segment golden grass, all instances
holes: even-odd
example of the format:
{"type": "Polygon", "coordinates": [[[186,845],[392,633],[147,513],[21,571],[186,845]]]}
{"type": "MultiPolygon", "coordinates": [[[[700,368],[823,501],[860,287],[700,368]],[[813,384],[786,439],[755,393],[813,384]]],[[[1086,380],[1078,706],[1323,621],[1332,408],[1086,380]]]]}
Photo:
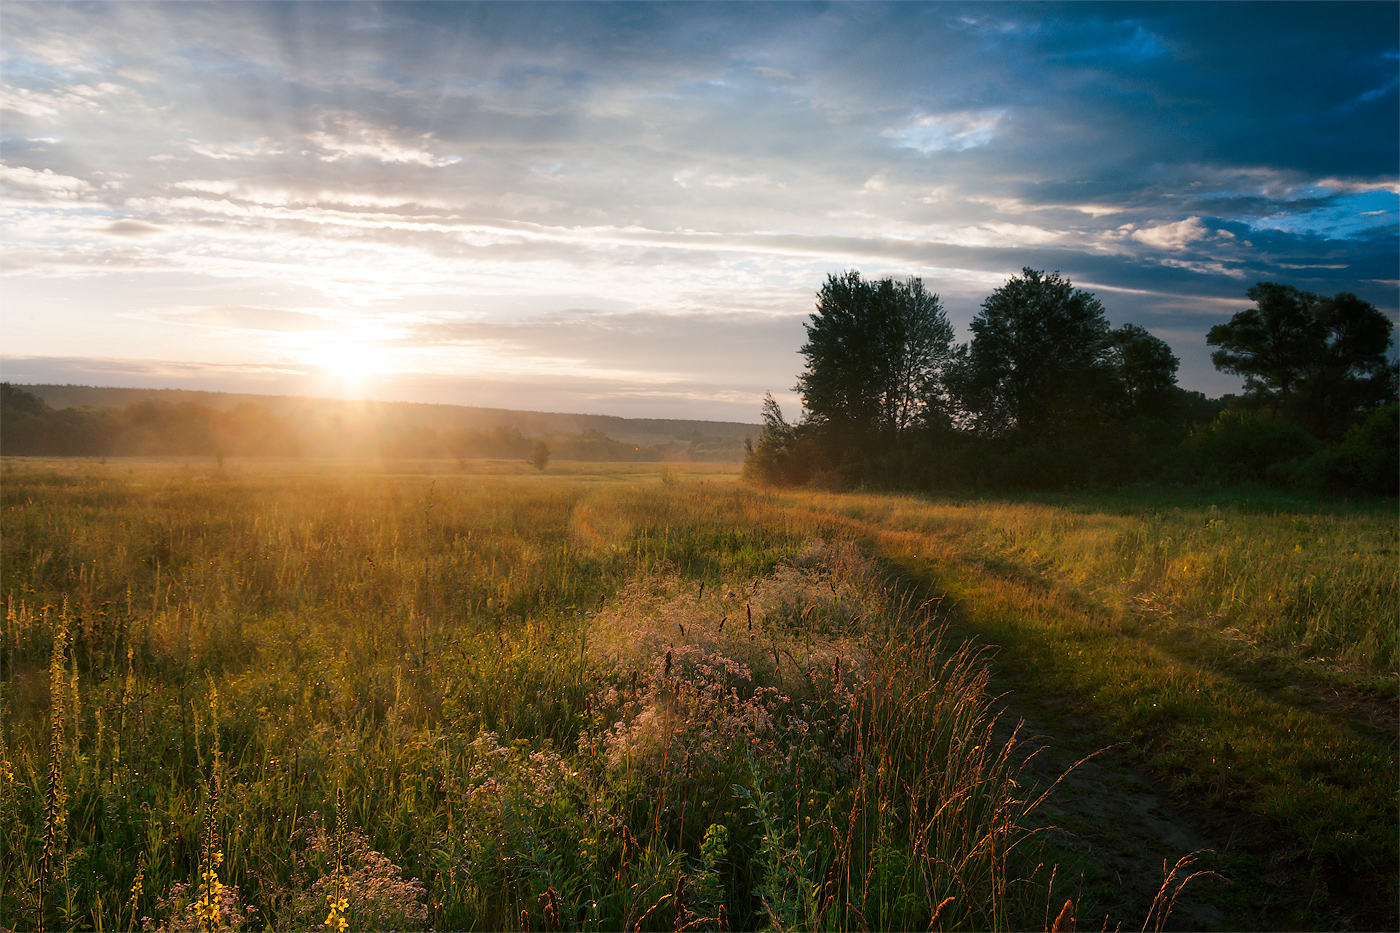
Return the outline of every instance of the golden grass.
{"type": "Polygon", "coordinates": [[[250,470],[202,478],[175,464],[148,470],[111,462],[7,471],[3,485],[5,625],[0,637],[7,760],[4,913],[15,926],[288,927],[498,928],[532,923],[666,928],[771,922],[782,926],[945,925],[1006,928],[1024,914],[1027,894],[1011,891],[1028,800],[1015,786],[1005,746],[992,742],[980,661],[943,648],[923,609],[902,603],[870,561],[811,517],[789,515],[773,497],[737,487],[725,471],[556,475],[385,474],[379,466],[250,470]],[[27,827],[42,824],[46,798],[53,828],[49,859],[27,827]],[[47,755],[35,737],[57,729],[59,755],[47,755]]]}
{"type": "Polygon", "coordinates": [[[1395,571],[1400,548],[1400,521],[1390,512],[1303,510],[1269,514],[1225,504],[1183,508],[1146,506],[1127,514],[1071,504],[984,501],[950,502],[899,496],[852,496],[812,501],[810,506],[889,529],[917,532],[967,557],[980,557],[992,569],[1044,577],[1093,596],[1114,608],[1164,614],[1169,620],[1226,636],[1249,648],[1338,671],[1395,679],[1400,645],[1400,576],[1395,571]]]}

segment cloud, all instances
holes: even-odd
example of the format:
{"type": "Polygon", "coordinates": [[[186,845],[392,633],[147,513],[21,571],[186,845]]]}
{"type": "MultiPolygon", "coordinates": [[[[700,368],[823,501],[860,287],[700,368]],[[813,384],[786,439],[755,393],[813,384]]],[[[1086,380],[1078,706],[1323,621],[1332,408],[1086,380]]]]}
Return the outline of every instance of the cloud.
{"type": "Polygon", "coordinates": [[[164,232],[162,227],[150,224],[139,220],[123,219],[114,222],[104,227],[100,228],[101,232],[111,235],[125,237],[143,237],[164,232]]]}
{"type": "Polygon", "coordinates": [[[25,166],[11,166],[0,164],[0,182],[40,191],[53,198],[64,200],[72,200],[83,196],[92,191],[93,187],[90,183],[82,179],[62,174],[56,174],[52,169],[46,168],[37,171],[25,166]]]}
{"type": "MultiPolygon", "coordinates": [[[[414,365],[435,378],[492,353],[556,386],[682,384],[722,397],[714,370],[735,386],[790,387],[800,366],[801,321],[826,273],[854,267],[871,276],[920,274],[965,325],[987,292],[1023,266],[1060,270],[1104,287],[1116,324],[1200,300],[1197,324],[1206,329],[1251,280],[1285,280],[1324,293],[1353,289],[1394,314],[1400,148],[1394,103],[1396,10],[1389,5],[1235,7],[1231,5],[755,5],[738,15],[723,5],[128,4],[7,6],[1,84],[8,164],[0,167],[0,243],[8,286],[24,285],[20,314],[83,307],[82,328],[124,356],[232,353],[295,355],[330,321],[393,357],[396,385],[408,386],[414,365]]],[[[0,331],[10,352],[63,357],[73,328],[19,328],[9,314],[0,331]]]]}
{"type": "Polygon", "coordinates": [[[265,378],[305,375],[304,371],[274,364],[224,364],[170,360],[82,357],[33,357],[6,355],[0,357],[0,370],[6,377],[32,384],[74,383],[90,385],[93,379],[101,379],[106,386],[158,388],[170,385],[169,379],[179,383],[176,387],[213,386],[230,376],[265,378]]]}
{"type": "Polygon", "coordinates": [[[557,207],[563,206],[563,202],[555,201],[540,195],[527,195],[513,192],[509,192],[498,197],[495,202],[510,215],[526,213],[541,214],[557,207]]]}
{"type": "Polygon", "coordinates": [[[61,89],[48,90],[22,87],[0,87],[0,108],[28,117],[46,120],[62,117],[66,112],[76,110],[94,111],[103,106],[103,98],[122,93],[124,89],[116,83],[103,82],[94,86],[76,85],[61,89]]]}
{"type": "Polygon", "coordinates": [[[0,276],[26,275],[57,279],[101,277],[122,272],[168,270],[181,267],[182,263],[148,249],[124,248],[120,249],[72,248],[16,248],[0,254],[0,276]]]}
{"type": "Polygon", "coordinates": [[[996,137],[998,129],[1006,117],[1005,111],[994,110],[979,112],[958,112],[919,116],[897,129],[886,130],[885,134],[903,146],[927,153],[950,151],[960,152],[990,144],[996,137]]]}
{"type": "Polygon", "coordinates": [[[175,321],[231,329],[277,332],[300,332],[307,331],[322,332],[342,329],[343,325],[321,314],[277,308],[241,306],[221,306],[195,309],[174,309],[162,312],[160,316],[175,321]]]}
{"type": "Polygon", "coordinates": [[[1182,250],[1201,241],[1211,239],[1233,239],[1233,234],[1226,230],[1212,231],[1203,224],[1200,217],[1193,216],[1178,222],[1136,229],[1130,224],[1120,228],[1126,231],[1131,239],[1161,250],[1182,250]]]}
{"type": "Polygon", "coordinates": [[[634,380],[644,373],[664,381],[749,378],[749,374],[765,370],[774,358],[796,358],[796,349],[804,338],[800,315],[774,316],[717,312],[681,313],[571,309],[542,315],[495,321],[439,320],[417,326],[409,339],[415,344],[472,344],[484,342],[509,355],[532,353],[563,361],[586,361],[611,373],[629,373],[634,380]]]}
{"type": "MultiPolygon", "coordinates": [[[[311,145],[321,150],[318,156],[322,161],[333,162],[345,159],[365,158],[385,164],[407,164],[434,167],[450,166],[462,160],[458,155],[439,156],[421,147],[408,144],[397,138],[393,128],[374,126],[351,115],[341,114],[326,119],[332,131],[323,130],[308,134],[306,138],[311,145]]],[[[431,140],[431,133],[423,133],[412,142],[427,142],[431,140]]]]}
{"type": "MultiPolygon", "coordinates": [[[[219,161],[231,161],[255,159],[283,154],[288,151],[286,146],[264,137],[250,142],[239,142],[219,144],[206,144],[193,139],[187,141],[188,149],[198,155],[219,161]]],[[[170,155],[162,154],[151,158],[170,158],[170,155]]]]}

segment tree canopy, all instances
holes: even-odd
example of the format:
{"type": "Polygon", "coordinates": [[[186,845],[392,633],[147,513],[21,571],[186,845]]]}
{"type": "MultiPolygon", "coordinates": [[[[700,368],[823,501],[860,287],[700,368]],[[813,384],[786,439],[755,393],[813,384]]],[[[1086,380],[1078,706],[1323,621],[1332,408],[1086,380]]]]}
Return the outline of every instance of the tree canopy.
{"type": "Polygon", "coordinates": [[[982,435],[999,436],[1014,433],[1024,437],[1055,438],[1064,436],[1082,422],[1092,420],[1102,406],[1112,379],[1110,328],[1101,304],[1091,293],[1075,289],[1068,279],[1027,268],[988,296],[971,325],[973,339],[959,354],[955,377],[967,425],[982,435]]]}
{"type": "Polygon", "coordinates": [[[1364,415],[1395,399],[1395,367],[1386,357],[1393,342],[1393,325],[1378,309],[1348,292],[1327,299],[1285,284],[1260,283],[1247,292],[1256,305],[1234,315],[1229,322],[1211,327],[1206,342],[1216,348],[1211,357],[1216,368],[1244,377],[1248,400],[1271,415],[1296,423],[1321,438],[1336,439],[1364,415]]]}
{"type": "Polygon", "coordinates": [[[806,327],[807,341],[800,350],[808,365],[797,386],[809,419],[843,433],[894,437],[944,416],[939,375],[952,343],[953,331],[937,295],[926,291],[919,277],[900,282],[890,278],[867,282],[855,271],[830,276],[818,293],[816,310],[806,327]]]}
{"type": "Polygon", "coordinates": [[[1181,390],[1175,385],[1179,361],[1167,343],[1138,325],[1126,324],[1110,332],[1107,349],[1107,359],[1113,374],[1118,392],[1118,409],[1121,417],[1144,417],[1173,421],[1179,416],[1181,390]]]}

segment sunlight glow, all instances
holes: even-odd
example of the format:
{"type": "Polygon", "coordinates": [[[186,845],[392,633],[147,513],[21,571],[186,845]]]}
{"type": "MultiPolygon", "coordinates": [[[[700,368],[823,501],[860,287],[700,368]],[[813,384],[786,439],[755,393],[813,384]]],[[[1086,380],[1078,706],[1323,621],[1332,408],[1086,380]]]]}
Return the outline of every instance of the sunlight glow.
{"type": "Polygon", "coordinates": [[[303,351],[306,362],[347,383],[358,384],[368,377],[385,372],[387,360],[382,349],[367,344],[345,340],[327,341],[303,351]]]}

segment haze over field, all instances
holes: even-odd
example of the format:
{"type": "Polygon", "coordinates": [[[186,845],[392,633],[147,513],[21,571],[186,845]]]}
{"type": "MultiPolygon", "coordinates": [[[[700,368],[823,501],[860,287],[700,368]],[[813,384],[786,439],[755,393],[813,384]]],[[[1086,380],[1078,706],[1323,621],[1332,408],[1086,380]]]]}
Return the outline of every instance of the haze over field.
{"type": "Polygon", "coordinates": [[[1211,368],[1204,333],[1249,304],[1244,291],[1257,281],[1281,281],[1322,294],[1353,291],[1395,319],[1400,256],[1400,7],[1392,3],[1110,4],[36,4],[10,1],[0,11],[1,372],[6,380],[362,397],[525,409],[753,422],[766,389],[791,408],[805,321],[827,273],[856,267],[869,277],[919,275],[941,296],[961,339],[982,298],[1024,266],[1061,272],[1100,297],[1114,326],[1136,322],[1173,345],[1183,386],[1219,396],[1240,384],[1211,368]]]}

